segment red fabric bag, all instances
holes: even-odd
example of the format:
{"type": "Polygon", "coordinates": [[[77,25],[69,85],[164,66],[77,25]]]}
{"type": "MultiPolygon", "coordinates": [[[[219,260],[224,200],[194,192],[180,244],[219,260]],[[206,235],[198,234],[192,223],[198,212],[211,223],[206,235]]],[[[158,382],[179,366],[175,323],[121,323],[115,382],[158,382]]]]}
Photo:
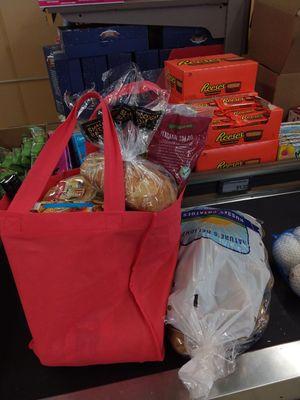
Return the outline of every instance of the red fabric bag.
{"type": "Polygon", "coordinates": [[[7,209],[9,207],[10,201],[6,195],[5,194],[2,198],[1,200],[0,198],[0,210],[2,210],[2,211],[7,209]]]}
{"type": "Polygon", "coordinates": [[[32,335],[31,347],[44,365],[54,366],[63,365],[74,366],[104,363],[158,361],[163,359],[164,316],[176,262],[180,235],[181,197],[170,207],[158,213],[125,211],[123,164],[115,128],[107,106],[96,92],[85,95],[76,105],[65,122],[60,126],[46,144],[7,211],[2,214],[1,235],[32,335]],[[30,209],[41,197],[49,183],[60,178],[50,177],[75,128],[77,112],[84,101],[92,97],[102,102],[105,149],[105,189],[104,212],[88,213],[81,212],[45,214],[31,213],[30,209]]]}

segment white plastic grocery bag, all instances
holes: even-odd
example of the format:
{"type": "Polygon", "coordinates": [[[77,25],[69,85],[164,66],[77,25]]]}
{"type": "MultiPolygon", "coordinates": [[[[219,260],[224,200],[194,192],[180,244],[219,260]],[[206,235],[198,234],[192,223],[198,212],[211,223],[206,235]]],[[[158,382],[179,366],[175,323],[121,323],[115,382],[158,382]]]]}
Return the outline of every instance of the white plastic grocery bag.
{"type": "Polygon", "coordinates": [[[262,229],[258,221],[248,215],[233,211],[199,207],[185,210],[183,214],[181,246],[173,291],[169,298],[167,322],[184,335],[184,345],[192,359],[180,369],[179,376],[194,398],[207,398],[215,380],[226,376],[234,370],[236,356],[258,339],[264,330],[268,321],[268,308],[273,280],[268,265],[267,255],[262,239],[262,229]]]}

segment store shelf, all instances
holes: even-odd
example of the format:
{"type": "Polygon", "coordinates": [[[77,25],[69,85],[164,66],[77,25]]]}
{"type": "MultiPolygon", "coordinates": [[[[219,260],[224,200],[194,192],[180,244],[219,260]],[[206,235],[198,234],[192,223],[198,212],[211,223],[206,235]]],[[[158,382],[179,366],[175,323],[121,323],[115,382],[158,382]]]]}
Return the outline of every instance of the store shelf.
{"type": "Polygon", "coordinates": [[[278,161],[270,163],[252,165],[250,166],[244,166],[237,168],[213,170],[200,172],[193,172],[189,181],[189,187],[200,183],[204,183],[213,182],[217,180],[223,180],[240,178],[250,176],[255,177],[264,175],[268,175],[268,180],[271,175],[279,173],[285,174],[291,172],[295,172],[300,175],[300,164],[299,160],[289,160],[285,161],[278,161]]]}
{"type": "Polygon", "coordinates": [[[76,5],[56,6],[47,7],[47,10],[52,13],[71,13],[91,13],[96,12],[117,11],[121,11],[141,9],[148,9],[162,7],[175,7],[198,6],[209,5],[222,6],[227,4],[231,0],[183,0],[185,1],[179,0],[127,0],[123,3],[115,4],[104,4],[76,5]]]}
{"type": "Polygon", "coordinates": [[[208,171],[204,172],[196,172],[191,175],[185,192],[185,196],[183,202],[183,207],[190,207],[196,205],[214,205],[221,204],[225,202],[230,203],[264,197],[270,197],[292,193],[300,192],[300,164],[299,160],[290,160],[271,163],[248,166],[233,169],[208,171]],[[238,190],[231,193],[223,193],[220,189],[223,182],[237,183],[242,182],[248,182],[248,189],[240,192],[238,190]]]}
{"type": "MultiPolygon", "coordinates": [[[[254,398],[258,398],[266,400],[285,399],[297,399],[299,394],[300,370],[299,360],[300,354],[300,341],[295,342],[258,351],[242,355],[237,362],[237,368],[235,373],[224,379],[219,380],[215,385],[209,398],[211,400],[215,399],[222,400],[248,400],[254,398]]],[[[178,378],[178,370],[173,370],[162,373],[113,384],[76,393],[49,398],[43,400],[91,400],[104,399],[133,400],[170,400],[189,400],[190,396],[181,383],[178,378]]]]}
{"type": "Polygon", "coordinates": [[[111,5],[99,5],[52,7],[46,9],[52,13],[60,13],[66,21],[76,23],[126,24],[155,25],[184,26],[200,26],[209,29],[213,36],[217,38],[221,37],[225,37],[225,51],[241,54],[245,51],[248,29],[248,24],[251,0],[160,0],[128,0],[124,3],[111,5]]]}

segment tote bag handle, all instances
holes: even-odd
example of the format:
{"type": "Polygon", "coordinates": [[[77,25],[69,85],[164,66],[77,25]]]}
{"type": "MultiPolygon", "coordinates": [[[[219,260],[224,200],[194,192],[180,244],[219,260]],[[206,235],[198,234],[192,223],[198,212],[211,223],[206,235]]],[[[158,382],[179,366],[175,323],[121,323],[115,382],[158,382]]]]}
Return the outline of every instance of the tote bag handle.
{"type": "MultiPolygon", "coordinates": [[[[123,96],[133,94],[141,94],[149,92],[155,93],[158,97],[161,92],[164,92],[164,90],[154,83],[150,81],[145,80],[145,81],[132,82],[127,84],[125,84],[120,88],[110,93],[105,97],[105,101],[109,104],[113,99],[122,97],[123,96]]],[[[91,120],[97,117],[97,113],[99,109],[99,105],[98,108],[94,110],[91,116],[91,120]]]]}
{"type": "Polygon", "coordinates": [[[36,201],[40,198],[44,190],[46,184],[53,172],[74,131],[77,121],[78,112],[85,101],[92,98],[99,100],[103,112],[104,150],[105,161],[104,180],[104,186],[105,190],[104,199],[104,211],[111,212],[119,212],[125,210],[125,199],[124,176],[123,163],[119,143],[112,118],[106,103],[97,92],[88,92],[78,100],[65,122],[60,125],[46,143],[11,204],[7,211],[25,213],[31,210],[36,201]]]}

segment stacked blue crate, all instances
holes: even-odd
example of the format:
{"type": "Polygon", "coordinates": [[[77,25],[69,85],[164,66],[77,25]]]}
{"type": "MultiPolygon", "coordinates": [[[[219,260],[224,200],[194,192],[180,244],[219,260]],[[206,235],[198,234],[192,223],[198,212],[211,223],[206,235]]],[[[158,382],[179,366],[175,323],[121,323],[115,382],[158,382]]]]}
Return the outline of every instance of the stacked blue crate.
{"type": "Polygon", "coordinates": [[[143,51],[137,52],[135,52],[135,61],[142,71],[152,70],[160,68],[159,61],[159,53],[158,49],[152,49],[150,50],[143,51]]]}
{"type": "Polygon", "coordinates": [[[150,26],[149,29],[149,40],[150,48],[168,49],[179,48],[208,45],[219,44],[224,44],[224,38],[214,38],[209,30],[203,27],[183,27],[167,26],[163,27],[157,26],[150,26]]]}
{"type": "Polygon", "coordinates": [[[213,38],[209,31],[205,28],[165,27],[150,27],[127,25],[128,26],[92,27],[63,27],[59,29],[60,39],[60,45],[46,46],[44,52],[57,111],[61,114],[67,115],[69,111],[64,102],[64,93],[80,93],[84,90],[94,88],[98,91],[103,90],[102,74],[108,69],[114,68],[123,64],[127,64],[131,61],[135,61],[142,71],[158,69],[164,67],[164,61],[168,59],[172,48],[177,48],[224,43],[224,38],[213,38]]]}
{"type": "Polygon", "coordinates": [[[148,26],[138,26],[129,25],[125,26],[97,27],[75,28],[62,27],[59,31],[61,44],[63,49],[67,56],[72,57],[85,57],[106,55],[116,53],[139,51],[147,50],[149,46],[148,37],[148,26]]]}
{"type": "Polygon", "coordinates": [[[224,42],[224,38],[213,38],[209,30],[203,27],[199,27],[195,28],[191,27],[163,27],[161,40],[163,44],[162,47],[171,49],[176,48],[180,48],[187,47],[208,45],[219,44],[224,42]]]}
{"type": "Polygon", "coordinates": [[[51,46],[45,46],[44,51],[47,67],[57,111],[61,114],[66,115],[69,111],[64,102],[64,93],[81,93],[84,89],[84,84],[82,75],[80,59],[76,58],[69,59],[61,49],[59,45],[55,45],[51,46]]]}
{"type": "Polygon", "coordinates": [[[110,27],[98,27],[76,28],[63,27],[59,29],[60,39],[60,45],[48,46],[44,47],[44,52],[53,93],[57,110],[59,114],[67,115],[69,111],[64,103],[64,93],[80,93],[84,90],[94,88],[100,92],[103,86],[102,81],[102,74],[108,69],[124,63],[129,63],[132,59],[132,53],[135,51],[144,51],[149,48],[148,35],[148,26],[112,26],[110,27]]]}
{"type": "Polygon", "coordinates": [[[94,89],[98,91],[102,91],[102,74],[108,69],[107,60],[106,56],[99,56],[97,57],[86,57],[81,59],[82,72],[84,83],[85,89],[94,89]]]}
{"type": "Polygon", "coordinates": [[[129,64],[132,60],[132,54],[130,53],[111,53],[113,54],[108,54],[107,57],[108,69],[114,68],[119,66],[123,64],[129,64]]]}
{"type": "Polygon", "coordinates": [[[171,52],[171,49],[160,49],[159,52],[159,62],[160,68],[163,68],[164,66],[164,62],[168,60],[171,52]]]}
{"type": "Polygon", "coordinates": [[[53,96],[55,103],[56,109],[58,113],[63,114],[65,113],[63,98],[63,88],[58,78],[55,66],[53,53],[60,50],[60,45],[53,45],[51,46],[46,46],[43,48],[44,54],[45,59],[51,86],[53,96]]]}

